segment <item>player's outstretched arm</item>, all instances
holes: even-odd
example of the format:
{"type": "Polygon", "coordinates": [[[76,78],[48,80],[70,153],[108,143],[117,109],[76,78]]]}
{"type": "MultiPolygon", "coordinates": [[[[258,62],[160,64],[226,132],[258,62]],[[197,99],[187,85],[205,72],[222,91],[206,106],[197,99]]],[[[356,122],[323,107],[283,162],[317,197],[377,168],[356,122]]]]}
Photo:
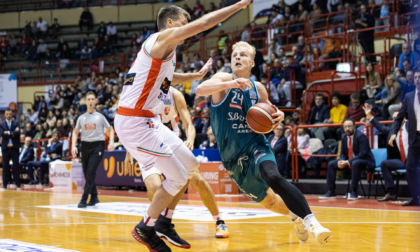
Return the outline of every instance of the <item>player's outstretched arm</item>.
{"type": "Polygon", "coordinates": [[[203,79],[204,77],[208,72],[212,65],[212,59],[209,59],[199,72],[193,73],[174,73],[173,78],[171,84],[172,85],[180,84],[185,82],[189,82],[203,79]]]}
{"type": "Polygon", "coordinates": [[[185,142],[186,146],[192,151],[194,147],[194,143],[196,135],[196,131],[193,125],[190,113],[189,113],[185,99],[183,95],[179,90],[173,89],[176,108],[182,122],[183,126],[185,126],[185,129],[187,138],[185,142]]]}
{"type": "Polygon", "coordinates": [[[268,97],[268,94],[265,87],[259,82],[256,82],[258,90],[259,96],[259,102],[266,103],[272,106],[277,112],[273,114],[272,113],[273,121],[273,127],[277,127],[284,119],[284,113],[271,103],[268,97]]]}
{"type": "Polygon", "coordinates": [[[211,12],[196,20],[181,27],[173,28],[165,30],[161,33],[158,40],[164,43],[171,44],[188,39],[188,38],[208,29],[222,22],[240,10],[246,8],[251,1],[252,0],[242,0],[234,4],[216,11],[211,12]]]}
{"type": "Polygon", "coordinates": [[[196,90],[196,95],[200,96],[204,96],[213,95],[218,93],[222,91],[225,91],[232,88],[240,88],[244,90],[248,88],[252,88],[252,83],[248,80],[243,78],[233,79],[231,74],[225,73],[217,73],[210,79],[205,81],[198,86],[196,90]]]}

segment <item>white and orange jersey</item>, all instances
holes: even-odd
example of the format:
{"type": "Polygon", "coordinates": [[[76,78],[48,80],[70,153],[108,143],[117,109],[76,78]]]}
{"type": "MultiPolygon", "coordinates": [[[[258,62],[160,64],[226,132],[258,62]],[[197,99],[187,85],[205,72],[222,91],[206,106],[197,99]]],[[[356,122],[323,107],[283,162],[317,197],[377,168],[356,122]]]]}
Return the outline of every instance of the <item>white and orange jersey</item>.
{"type": "Polygon", "coordinates": [[[169,89],[175,69],[176,61],[175,50],[172,55],[165,59],[154,58],[149,54],[160,33],[157,33],[153,34],[143,43],[142,47],[125,78],[123,89],[120,96],[118,114],[126,116],[149,117],[155,117],[158,113],[158,108],[162,105],[162,101],[168,98],[169,94],[169,89]]]}
{"type": "Polygon", "coordinates": [[[173,87],[170,87],[168,95],[166,99],[162,100],[163,104],[164,105],[159,107],[158,113],[163,124],[173,131],[178,137],[180,132],[178,125],[179,118],[174,96],[173,87]]]}

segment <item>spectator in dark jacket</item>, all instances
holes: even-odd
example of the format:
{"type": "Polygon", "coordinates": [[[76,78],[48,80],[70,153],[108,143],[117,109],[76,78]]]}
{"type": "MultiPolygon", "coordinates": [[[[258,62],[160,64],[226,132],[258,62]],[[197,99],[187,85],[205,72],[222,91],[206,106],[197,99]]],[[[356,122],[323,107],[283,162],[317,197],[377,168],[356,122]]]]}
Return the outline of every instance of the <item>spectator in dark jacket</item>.
{"type": "MultiPolygon", "coordinates": [[[[311,124],[322,124],[326,123],[327,120],[330,119],[330,110],[329,106],[325,103],[325,98],[323,94],[318,92],[315,98],[315,105],[316,106],[312,107],[308,122],[306,123],[311,124]]],[[[324,139],[324,136],[322,128],[314,128],[311,130],[311,134],[316,137],[322,140],[324,139]]]]}
{"type": "Polygon", "coordinates": [[[91,30],[93,27],[93,17],[91,12],[90,12],[88,7],[85,7],[85,8],[80,17],[79,24],[80,31],[84,30],[83,29],[83,26],[87,26],[88,30],[91,30]]]}
{"type": "Polygon", "coordinates": [[[60,159],[62,155],[63,145],[59,140],[59,133],[57,132],[52,133],[52,137],[48,140],[48,144],[45,152],[42,156],[40,161],[31,161],[27,163],[28,169],[28,175],[31,181],[32,181],[36,184],[34,176],[35,169],[40,168],[41,172],[40,175],[40,179],[39,183],[42,184],[49,184],[49,180],[47,177],[47,182],[45,183],[45,175],[49,173],[49,163],[55,160],[60,159]]]}
{"type": "Polygon", "coordinates": [[[274,154],[276,158],[277,167],[280,173],[284,176],[290,176],[290,172],[287,168],[286,164],[287,154],[287,150],[288,144],[287,139],[284,135],[284,126],[283,124],[279,124],[274,130],[274,134],[273,134],[268,137],[268,141],[273,150],[274,154]]]}
{"type": "Polygon", "coordinates": [[[28,135],[25,139],[25,143],[21,150],[20,154],[19,155],[19,167],[21,168],[25,168],[30,161],[34,161],[35,156],[34,155],[34,150],[32,144],[32,138],[29,136],[28,135]]]}

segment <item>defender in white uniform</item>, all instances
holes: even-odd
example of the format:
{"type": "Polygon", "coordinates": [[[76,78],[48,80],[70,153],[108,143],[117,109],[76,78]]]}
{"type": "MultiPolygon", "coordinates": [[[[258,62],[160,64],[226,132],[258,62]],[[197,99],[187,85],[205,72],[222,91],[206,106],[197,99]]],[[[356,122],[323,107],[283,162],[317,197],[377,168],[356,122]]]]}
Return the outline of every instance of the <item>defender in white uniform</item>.
{"type": "MultiPolygon", "coordinates": [[[[241,9],[246,8],[251,0],[240,0],[239,2],[208,14],[188,24],[189,14],[181,8],[176,6],[165,6],[159,11],[157,19],[159,31],[143,43],[141,50],[126,77],[123,90],[120,97],[119,109],[114,121],[116,131],[122,143],[133,156],[142,164],[145,170],[155,165],[162,171],[166,178],[161,187],[158,188],[149,208],[142,221],[133,229],[132,234],[135,239],[148,247],[149,251],[170,251],[169,247],[156,236],[155,228],[172,235],[177,233],[171,227],[171,223],[166,221],[156,221],[160,214],[166,207],[174,208],[178,199],[174,197],[182,190],[198,165],[197,162],[194,167],[188,166],[193,155],[171,131],[161,123],[157,115],[157,107],[162,105],[162,100],[167,98],[169,85],[200,79],[207,73],[208,69],[207,65],[197,73],[185,74],[173,74],[176,62],[175,55],[175,50],[178,45],[183,44],[184,40],[214,26],[223,21],[241,9]]],[[[180,239],[181,247],[190,248],[188,243],[180,239]]],[[[180,238],[177,234],[175,239],[180,238]]]]}
{"type": "MultiPolygon", "coordinates": [[[[171,87],[170,86],[168,99],[163,101],[164,105],[159,108],[159,115],[163,124],[174,132],[177,137],[181,133],[178,125],[179,117],[186,131],[187,138],[184,144],[191,150],[193,149],[196,132],[191,119],[183,94],[175,88],[171,87]]],[[[190,182],[193,187],[198,191],[204,204],[209,210],[213,217],[216,224],[215,238],[227,238],[229,234],[228,230],[223,220],[221,219],[220,214],[214,194],[208,182],[203,178],[199,172],[194,172],[190,182]]],[[[147,188],[148,197],[151,201],[157,189],[164,180],[162,173],[156,166],[151,168],[142,170],[142,176],[147,188]]],[[[164,217],[171,218],[175,209],[169,209],[164,213],[164,217]]],[[[126,161],[133,163],[133,158],[127,150],[126,161]]]]}

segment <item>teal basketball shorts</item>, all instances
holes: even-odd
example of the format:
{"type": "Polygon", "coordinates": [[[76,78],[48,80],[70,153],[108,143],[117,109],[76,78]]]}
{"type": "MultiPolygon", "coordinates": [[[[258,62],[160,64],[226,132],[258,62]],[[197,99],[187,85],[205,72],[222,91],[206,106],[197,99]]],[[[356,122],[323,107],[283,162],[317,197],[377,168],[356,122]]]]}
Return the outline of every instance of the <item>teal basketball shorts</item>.
{"type": "Polygon", "coordinates": [[[267,195],[267,191],[269,187],[265,181],[260,173],[259,168],[260,164],[264,161],[268,161],[269,160],[275,162],[275,157],[270,146],[269,147],[268,143],[261,145],[255,145],[253,149],[249,152],[243,155],[236,160],[223,163],[228,172],[230,177],[240,190],[250,198],[256,202],[261,202],[267,195]]]}

